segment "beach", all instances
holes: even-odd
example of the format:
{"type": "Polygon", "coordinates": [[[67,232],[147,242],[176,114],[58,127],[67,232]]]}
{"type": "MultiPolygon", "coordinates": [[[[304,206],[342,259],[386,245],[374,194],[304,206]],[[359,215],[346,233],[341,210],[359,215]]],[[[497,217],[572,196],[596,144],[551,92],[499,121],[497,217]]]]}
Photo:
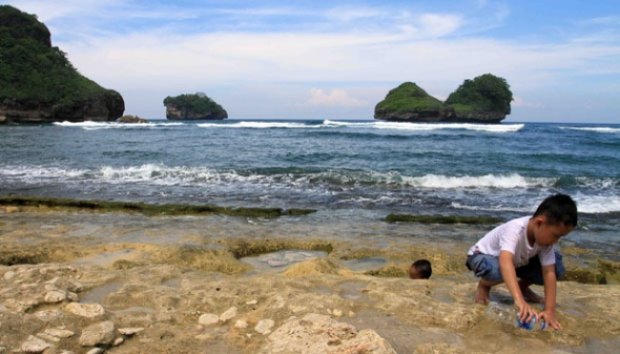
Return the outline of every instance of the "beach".
{"type": "Polygon", "coordinates": [[[372,220],[362,223],[340,218],[317,222],[322,214],[265,218],[219,215],[147,216],[141,213],[101,212],[72,208],[3,205],[0,209],[1,265],[0,270],[0,353],[33,348],[45,353],[86,352],[98,347],[112,353],[166,352],[173,353],[227,352],[232,353],[280,352],[389,353],[513,353],[527,351],[546,353],[613,353],[619,342],[620,310],[616,304],[620,291],[615,275],[618,264],[608,259],[601,267],[600,257],[581,247],[563,247],[567,267],[580,282],[598,278],[581,274],[606,274],[606,285],[566,281],[558,282],[558,317],[563,330],[526,331],[515,327],[513,302],[506,289],[501,286],[492,292],[490,305],[485,306],[472,303],[476,280],[463,266],[467,246],[490,225],[395,223],[372,220]],[[433,263],[433,276],[428,280],[408,280],[405,272],[412,260],[425,257],[433,263]]]}

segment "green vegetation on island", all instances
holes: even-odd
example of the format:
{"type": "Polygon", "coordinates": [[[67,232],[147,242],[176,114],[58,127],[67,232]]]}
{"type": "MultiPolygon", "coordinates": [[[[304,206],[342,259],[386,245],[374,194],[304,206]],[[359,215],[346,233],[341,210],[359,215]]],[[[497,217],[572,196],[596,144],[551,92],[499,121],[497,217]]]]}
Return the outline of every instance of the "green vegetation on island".
{"type": "Polygon", "coordinates": [[[391,90],[383,101],[379,102],[375,108],[375,119],[394,121],[417,122],[463,122],[496,123],[504,119],[511,111],[510,104],[513,98],[507,80],[490,74],[485,74],[470,80],[465,80],[462,85],[443,102],[431,96],[413,82],[406,82],[391,90]]]}
{"type": "Polygon", "coordinates": [[[205,94],[200,92],[195,94],[184,94],[173,97],[167,96],[163,102],[166,107],[166,118],[172,120],[219,120],[226,119],[228,116],[226,110],[220,105],[214,101],[205,94]]]}
{"type": "Polygon", "coordinates": [[[504,116],[511,113],[511,103],[513,97],[508,84],[505,79],[489,74],[485,74],[470,80],[466,80],[446,100],[446,104],[453,108],[457,117],[467,118],[471,116],[487,114],[487,115],[504,116]]]}
{"type": "Polygon", "coordinates": [[[104,89],[96,83],[80,74],[68,60],[65,53],[57,47],[51,47],[50,32],[44,24],[38,21],[36,16],[28,14],[8,5],[0,5],[0,122],[43,122],[65,120],[73,121],[92,120],[114,120],[122,115],[124,108],[123,98],[116,91],[104,89]]]}
{"type": "Polygon", "coordinates": [[[392,116],[394,120],[429,119],[439,115],[443,117],[451,113],[444,103],[430,95],[416,84],[411,82],[406,82],[389,92],[385,99],[377,104],[375,110],[375,115],[381,116],[388,114],[392,116]]]}

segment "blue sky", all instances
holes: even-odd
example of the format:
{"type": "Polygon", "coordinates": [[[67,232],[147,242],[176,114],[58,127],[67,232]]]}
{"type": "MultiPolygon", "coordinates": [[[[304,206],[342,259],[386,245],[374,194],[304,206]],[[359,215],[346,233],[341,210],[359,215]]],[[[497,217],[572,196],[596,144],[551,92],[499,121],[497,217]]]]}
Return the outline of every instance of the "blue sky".
{"type": "Polygon", "coordinates": [[[384,98],[389,90],[406,81],[415,82],[437,98],[444,99],[464,81],[488,72],[506,78],[515,96],[511,114],[505,121],[620,123],[620,2],[613,0],[591,1],[556,0],[527,1],[458,0],[454,1],[200,1],[196,0],[174,1],[79,0],[47,1],[3,1],[35,15],[51,29],[53,44],[61,48],[80,72],[105,87],[119,91],[125,99],[126,113],[149,118],[164,118],[163,98],[182,93],[204,92],[226,108],[231,118],[372,119],[375,104],[384,98]]]}

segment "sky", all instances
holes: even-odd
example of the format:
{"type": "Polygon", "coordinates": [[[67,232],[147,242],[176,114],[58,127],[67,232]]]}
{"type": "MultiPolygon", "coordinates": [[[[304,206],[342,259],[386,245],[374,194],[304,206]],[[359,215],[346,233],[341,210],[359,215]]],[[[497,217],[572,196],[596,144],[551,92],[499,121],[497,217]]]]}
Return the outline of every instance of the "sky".
{"type": "Polygon", "coordinates": [[[393,88],[406,81],[414,82],[438,99],[444,100],[465,80],[487,73],[506,78],[513,93],[512,112],[504,122],[553,122],[620,123],[620,3],[616,0],[579,1],[569,0],[521,1],[466,0],[440,1],[434,0],[290,1],[185,0],[177,1],[79,0],[48,1],[17,0],[1,2],[37,16],[52,32],[52,44],[62,49],[79,72],[103,86],[120,92],[125,101],[126,113],[152,119],[165,118],[164,97],[186,93],[203,92],[224,107],[231,119],[373,119],[374,107],[393,88]]]}

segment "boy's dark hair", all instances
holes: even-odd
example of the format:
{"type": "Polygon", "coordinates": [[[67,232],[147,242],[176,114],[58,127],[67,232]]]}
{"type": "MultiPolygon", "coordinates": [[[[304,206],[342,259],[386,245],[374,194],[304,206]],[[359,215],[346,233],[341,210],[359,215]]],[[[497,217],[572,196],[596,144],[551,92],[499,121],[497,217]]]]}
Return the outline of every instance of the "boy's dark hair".
{"type": "Polygon", "coordinates": [[[550,224],[563,224],[569,226],[576,227],[578,218],[577,207],[575,202],[569,195],[559,194],[552,195],[543,200],[543,201],[538,207],[534,214],[534,217],[541,215],[545,215],[550,224]]]}
{"type": "Polygon", "coordinates": [[[421,259],[414,262],[413,262],[412,266],[417,270],[422,277],[422,278],[427,279],[432,275],[432,269],[430,261],[429,261],[425,259],[421,259]]]}

